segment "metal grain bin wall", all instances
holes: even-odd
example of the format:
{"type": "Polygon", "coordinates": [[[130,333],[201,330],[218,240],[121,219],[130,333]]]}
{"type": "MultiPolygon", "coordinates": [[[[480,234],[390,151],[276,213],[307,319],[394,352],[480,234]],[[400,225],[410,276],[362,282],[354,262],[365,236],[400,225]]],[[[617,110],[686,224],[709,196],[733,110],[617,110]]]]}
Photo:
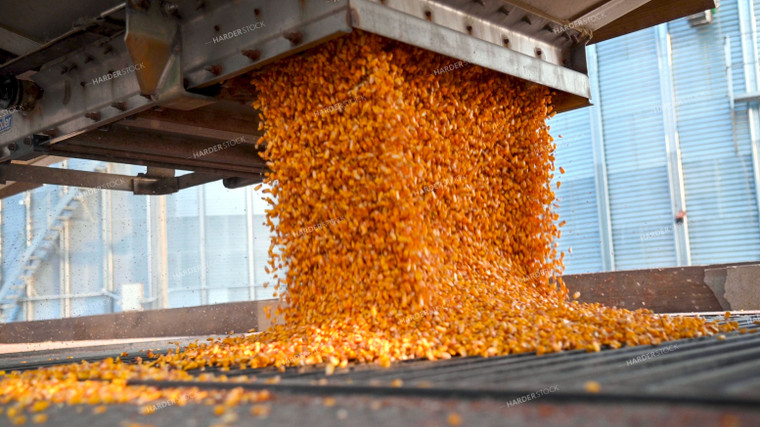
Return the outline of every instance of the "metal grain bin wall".
{"type": "Polygon", "coordinates": [[[674,265],[676,261],[673,239],[667,159],[665,153],[664,126],[657,109],[660,103],[659,67],[654,29],[646,29],[626,36],[601,43],[597,47],[598,51],[603,133],[609,183],[610,206],[616,269],[630,269],[674,265]]]}
{"type": "MultiPolygon", "coordinates": [[[[111,286],[116,294],[121,295],[121,285],[135,283],[143,284],[143,301],[147,302],[151,296],[151,290],[148,286],[149,280],[148,264],[146,260],[148,251],[148,225],[147,212],[148,198],[140,198],[126,192],[112,191],[104,191],[101,196],[105,198],[105,205],[109,216],[106,223],[107,232],[110,236],[107,249],[111,252],[106,254],[106,263],[112,267],[106,267],[107,277],[105,287],[111,286]]],[[[136,166],[117,165],[112,167],[112,173],[134,175],[144,169],[136,166]]],[[[121,311],[122,307],[117,303],[114,311],[121,311]]]]}
{"type": "MultiPolygon", "coordinates": [[[[71,278],[70,289],[70,294],[87,295],[91,296],[71,299],[70,316],[77,316],[101,314],[111,311],[110,299],[105,296],[94,296],[102,292],[105,277],[103,273],[102,262],[104,258],[103,243],[105,238],[101,225],[101,220],[103,213],[101,204],[102,190],[91,190],[87,191],[81,190],[82,197],[69,224],[69,246],[68,250],[69,266],[69,273],[71,278]]],[[[93,170],[97,162],[82,160],[69,160],[69,169],[93,170]]]]}
{"type": "Polygon", "coordinates": [[[246,190],[231,190],[224,188],[221,182],[215,182],[200,187],[203,197],[205,217],[204,227],[205,233],[204,260],[206,267],[206,278],[208,285],[208,304],[248,300],[250,295],[247,244],[249,237],[247,232],[246,209],[246,190]]]}
{"type": "Polygon", "coordinates": [[[757,100],[733,103],[733,118],[731,98],[750,98],[758,92],[758,73],[757,13],[760,2],[748,0],[724,1],[711,24],[693,26],[684,18],[588,47],[589,69],[593,98],[598,84],[602,89],[589,116],[566,112],[553,119],[552,135],[563,134],[572,144],[558,143],[557,164],[568,169],[566,182],[557,193],[564,203],[559,212],[568,221],[559,244],[561,248],[573,247],[573,254],[566,254],[567,273],[593,271],[589,257],[593,252],[583,246],[590,238],[579,234],[599,235],[599,251],[604,270],[612,270],[729,262],[753,261],[760,258],[760,226],[757,182],[760,177],[759,144],[760,127],[757,100]],[[580,148],[585,149],[588,156],[602,149],[608,183],[606,188],[598,183],[594,193],[598,209],[598,218],[575,216],[573,199],[593,201],[585,187],[579,187],[572,170],[583,166],[599,180],[604,171],[576,160],[580,148]],[[609,194],[611,231],[605,228],[604,198],[609,194]],[[680,210],[687,212],[684,222],[674,220],[680,210]],[[594,108],[600,108],[600,124],[594,121],[594,108]],[[612,243],[605,248],[605,234],[612,234],[612,243]],[[592,146],[583,148],[589,139],[592,146]],[[598,64],[598,81],[594,68],[598,64]]]}
{"type": "MultiPolygon", "coordinates": [[[[205,273],[201,262],[200,209],[199,189],[197,189],[166,196],[166,202],[167,218],[169,303],[169,308],[201,305],[204,299],[201,291],[202,277],[205,273]]],[[[160,270],[151,273],[151,284],[158,296],[162,278],[160,270]]],[[[160,239],[156,226],[151,228],[151,239],[160,239]]],[[[158,201],[152,204],[157,205],[158,201]]],[[[152,219],[159,219],[154,216],[152,219]]]]}
{"type": "Polygon", "coordinates": [[[698,27],[691,27],[685,19],[667,24],[672,45],[674,104],[676,115],[684,178],[691,258],[693,264],[751,261],[760,258],[760,224],[758,220],[758,205],[752,155],[752,138],[749,131],[747,103],[737,103],[735,109],[735,141],[732,126],[730,102],[730,81],[736,94],[748,91],[745,67],[757,68],[756,51],[753,57],[743,55],[744,49],[755,50],[753,40],[756,36],[755,24],[747,15],[748,26],[742,28],[739,5],[744,2],[744,14],[751,14],[751,2],[742,0],[722,1],[713,23],[698,27]],[[724,50],[727,42],[730,47],[730,66],[731,80],[727,78],[724,50]]]}
{"type": "Polygon", "coordinates": [[[565,253],[566,272],[576,273],[587,272],[596,272],[604,270],[600,241],[600,228],[598,222],[599,215],[597,199],[595,166],[592,148],[592,134],[590,114],[599,107],[595,105],[586,109],[575,110],[555,116],[550,122],[551,131],[557,145],[556,158],[557,171],[554,180],[562,183],[561,187],[555,190],[559,207],[557,211],[560,217],[559,221],[567,221],[567,225],[562,230],[559,249],[565,253]],[[565,169],[565,174],[558,173],[559,165],[565,169]],[[572,253],[567,252],[572,247],[572,253]]]}

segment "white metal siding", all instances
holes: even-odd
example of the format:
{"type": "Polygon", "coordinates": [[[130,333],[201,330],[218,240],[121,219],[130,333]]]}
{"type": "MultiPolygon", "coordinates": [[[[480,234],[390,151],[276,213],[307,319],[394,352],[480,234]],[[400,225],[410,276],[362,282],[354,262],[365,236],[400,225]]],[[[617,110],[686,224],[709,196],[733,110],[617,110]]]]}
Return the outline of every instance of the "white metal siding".
{"type": "Polygon", "coordinates": [[[599,69],[603,130],[608,174],[612,230],[616,269],[632,269],[674,265],[676,261],[663,121],[660,114],[661,100],[655,30],[651,28],[598,44],[599,69]]]}
{"type": "Polygon", "coordinates": [[[555,162],[557,169],[552,184],[557,197],[559,221],[566,221],[559,243],[559,249],[565,253],[565,273],[599,272],[603,269],[598,221],[598,211],[595,184],[595,171],[591,137],[590,108],[563,113],[550,120],[551,132],[557,145],[555,162]],[[564,167],[565,175],[560,174],[559,167],[564,167]],[[561,188],[556,188],[556,181],[561,181],[561,188]]]}
{"type": "Polygon", "coordinates": [[[209,286],[209,303],[215,303],[244,300],[248,299],[249,292],[247,252],[247,240],[245,208],[245,189],[226,189],[221,182],[215,182],[204,186],[205,195],[206,229],[206,248],[207,278],[209,286]]]}
{"type": "MultiPolygon", "coordinates": [[[[198,193],[197,189],[193,188],[166,197],[168,223],[167,224],[169,268],[169,307],[175,307],[196,306],[201,304],[201,275],[206,273],[201,269],[200,253],[199,208],[198,193]]],[[[156,235],[150,238],[158,238],[156,235]]]]}
{"type": "Polygon", "coordinates": [[[668,24],[672,40],[673,60],[673,79],[676,96],[677,126],[680,138],[684,175],[691,251],[693,264],[705,264],[757,260],[760,256],[760,230],[755,192],[747,117],[747,105],[740,103],[736,105],[736,114],[738,153],[733,139],[724,54],[724,37],[730,37],[734,89],[738,95],[745,91],[741,44],[748,42],[740,33],[736,0],[722,2],[712,24],[692,29],[684,18],[668,24]]]}

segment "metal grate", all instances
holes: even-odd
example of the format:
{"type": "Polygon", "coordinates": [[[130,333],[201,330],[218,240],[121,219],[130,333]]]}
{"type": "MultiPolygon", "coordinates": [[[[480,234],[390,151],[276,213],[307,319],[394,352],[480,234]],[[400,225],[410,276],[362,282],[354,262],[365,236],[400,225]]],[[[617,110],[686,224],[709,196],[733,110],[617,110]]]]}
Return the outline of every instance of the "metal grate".
{"type": "MultiPolygon", "coordinates": [[[[760,334],[759,315],[733,317],[747,333],[734,332],[725,334],[725,339],[710,337],[673,341],[656,346],[638,346],[598,352],[570,351],[539,356],[530,353],[489,358],[471,357],[434,361],[418,360],[397,363],[387,370],[370,364],[350,366],[328,377],[320,367],[291,368],[281,373],[272,368],[224,371],[227,376],[246,375],[254,376],[257,380],[243,383],[192,382],[193,386],[208,388],[227,388],[240,387],[293,393],[436,397],[448,397],[466,399],[487,397],[505,399],[519,397],[549,387],[556,387],[557,391],[543,396],[543,401],[573,401],[582,400],[607,401],[692,403],[757,407],[760,402],[760,334]],[[594,381],[602,385],[599,393],[590,393],[584,389],[587,381],[594,381]],[[281,379],[276,385],[266,382],[277,375],[281,379]],[[404,383],[401,387],[393,387],[392,382],[399,379],[404,383]]],[[[184,385],[188,383],[160,381],[133,381],[132,384],[146,384],[163,387],[184,385]]],[[[207,369],[203,372],[213,372],[217,369],[207,369]]]]}
{"type": "MultiPolygon", "coordinates": [[[[239,387],[254,389],[269,389],[275,392],[321,395],[335,394],[377,396],[405,396],[474,399],[482,398],[513,399],[552,386],[556,392],[543,395],[541,401],[604,401],[627,402],[692,403],[757,407],[760,403],[760,335],[760,315],[744,315],[732,317],[746,333],[728,332],[723,340],[713,337],[672,341],[656,346],[637,346],[591,353],[576,350],[539,356],[529,353],[489,358],[471,357],[435,361],[419,360],[400,362],[387,369],[370,364],[352,365],[327,377],[323,368],[312,366],[286,369],[284,373],[272,368],[221,371],[218,367],[189,372],[198,374],[212,372],[233,376],[247,375],[251,377],[249,382],[181,382],[142,380],[129,382],[161,387],[186,386],[221,389],[239,387]],[[586,391],[584,386],[589,380],[601,384],[601,391],[592,394],[586,391]],[[393,381],[401,379],[402,387],[393,387],[393,381]],[[273,384],[267,381],[279,376],[279,382],[273,384]]],[[[21,364],[24,355],[15,355],[0,363],[0,370],[22,370],[84,360],[92,362],[119,355],[118,345],[96,349],[58,349],[36,354],[35,359],[21,364]],[[75,350],[73,359],[66,359],[75,350]]],[[[137,356],[146,357],[143,351],[130,351],[122,360],[132,364],[137,356]]],[[[151,347],[148,343],[134,344],[142,348],[151,347]]],[[[157,355],[167,352],[153,350],[157,355]]]]}

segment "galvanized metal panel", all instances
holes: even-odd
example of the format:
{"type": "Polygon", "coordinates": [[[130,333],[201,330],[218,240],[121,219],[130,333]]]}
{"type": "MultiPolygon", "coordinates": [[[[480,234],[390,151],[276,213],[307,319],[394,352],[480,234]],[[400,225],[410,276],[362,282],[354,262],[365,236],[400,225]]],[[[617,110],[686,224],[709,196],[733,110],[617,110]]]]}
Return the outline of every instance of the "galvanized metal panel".
{"type": "MultiPolygon", "coordinates": [[[[101,210],[99,191],[82,198],[77,207],[70,223],[70,254],[71,294],[90,294],[102,292],[104,280],[101,261],[104,255],[102,249],[102,236],[99,218],[101,210]]],[[[104,297],[93,297],[91,298],[76,298],[71,301],[71,316],[78,316],[100,314],[108,312],[108,299],[104,297]]]]}
{"type": "MultiPolygon", "coordinates": [[[[675,219],[681,216],[686,209],[686,199],[679,141],[676,125],[676,111],[672,108],[662,108],[662,120],[664,127],[664,139],[666,146],[666,152],[671,202],[671,217],[675,219]]],[[[675,92],[672,81],[672,58],[669,34],[665,25],[656,26],[657,52],[659,63],[659,75],[660,89],[663,105],[675,105],[675,92]]],[[[673,231],[676,254],[676,265],[691,265],[691,252],[689,247],[688,228],[689,220],[676,221],[671,227],[673,231]]]]}
{"type": "Polygon", "coordinates": [[[268,252],[270,247],[271,237],[271,233],[269,227],[265,225],[265,215],[254,215],[253,221],[254,225],[254,254],[256,259],[255,270],[256,299],[262,299],[273,298],[273,274],[266,273],[266,267],[268,260],[268,252]],[[263,286],[268,283],[268,288],[263,286]]]}
{"type": "Polygon", "coordinates": [[[566,221],[559,243],[559,250],[565,252],[565,273],[599,272],[603,270],[598,219],[598,210],[596,192],[590,120],[590,109],[582,109],[563,113],[550,120],[551,132],[557,145],[555,163],[557,170],[551,186],[556,189],[556,181],[561,181],[561,187],[555,190],[559,206],[557,210],[561,221],[566,221]],[[564,167],[565,175],[559,174],[559,167],[564,167]],[[572,247],[572,253],[568,252],[572,247]]]}
{"type": "Polygon", "coordinates": [[[14,263],[19,263],[19,258],[26,249],[25,222],[24,194],[18,194],[3,200],[2,209],[2,252],[0,261],[3,269],[3,281],[7,280],[6,273],[11,270],[14,263]]]}
{"type": "MultiPolygon", "coordinates": [[[[25,311],[30,306],[32,311],[31,319],[35,320],[56,319],[64,316],[64,300],[57,297],[61,295],[63,279],[61,275],[61,264],[63,260],[59,252],[51,251],[41,266],[35,271],[33,280],[35,292],[37,296],[49,296],[52,298],[45,300],[38,300],[32,301],[29,305],[25,304],[23,306],[25,311]]],[[[20,321],[24,319],[24,315],[19,315],[16,320],[20,321]]]]}
{"type": "MultiPolygon", "coordinates": [[[[107,193],[111,200],[111,211],[109,215],[112,225],[111,243],[113,256],[113,271],[115,291],[118,294],[122,284],[139,283],[143,284],[143,298],[150,298],[148,269],[145,260],[148,252],[146,235],[148,230],[147,223],[147,198],[124,192],[113,191],[107,193]]],[[[112,169],[114,173],[130,175],[135,175],[140,168],[133,166],[114,165],[112,169]]],[[[117,304],[117,311],[121,311],[117,304]]]]}
{"type": "Polygon", "coordinates": [[[40,234],[45,234],[47,230],[47,224],[49,220],[50,211],[54,205],[52,205],[50,200],[51,186],[45,185],[32,193],[31,192],[32,215],[32,232],[33,238],[40,234]]]}
{"type": "Polygon", "coordinates": [[[603,134],[603,122],[601,112],[599,83],[598,58],[596,46],[592,46],[587,49],[590,81],[593,104],[590,111],[591,129],[591,139],[595,178],[595,185],[598,214],[598,226],[600,237],[600,247],[603,270],[614,270],[614,249],[612,233],[608,178],[608,174],[605,156],[605,142],[603,134]]]}
{"type": "Polygon", "coordinates": [[[610,206],[616,269],[629,269],[676,265],[671,214],[671,206],[663,122],[658,110],[660,103],[660,89],[655,29],[647,29],[598,44],[600,91],[610,198],[610,206]]]}
{"type": "MultiPolygon", "coordinates": [[[[61,294],[61,286],[62,280],[60,267],[62,260],[60,256],[60,238],[50,242],[52,246],[44,260],[33,273],[32,286],[34,296],[52,296],[50,300],[33,301],[28,305],[24,304],[24,310],[29,308],[33,311],[29,319],[38,320],[51,319],[60,317],[62,313],[61,300],[54,298],[61,294]]],[[[53,209],[57,202],[58,187],[45,185],[33,191],[31,195],[32,204],[33,228],[34,237],[40,234],[44,235],[48,233],[48,224],[52,221],[53,209]]],[[[24,316],[18,316],[16,320],[22,320],[24,316]]]]}
{"type": "Polygon", "coordinates": [[[207,216],[207,231],[205,248],[207,260],[207,279],[210,288],[228,288],[234,286],[242,286],[247,285],[248,269],[246,258],[247,254],[247,243],[244,232],[246,225],[245,215],[227,215],[223,216],[207,216]]]}
{"type": "Polygon", "coordinates": [[[241,189],[231,190],[224,188],[220,181],[203,186],[206,218],[206,234],[205,239],[206,247],[201,250],[206,250],[207,279],[209,288],[217,288],[209,293],[209,303],[218,302],[229,302],[232,295],[228,288],[248,285],[247,242],[245,208],[245,191],[241,189]]]}
{"type": "Polygon", "coordinates": [[[201,295],[199,290],[201,283],[200,275],[206,273],[202,271],[200,261],[200,249],[198,192],[194,191],[186,191],[166,196],[167,206],[169,269],[169,307],[181,307],[201,305],[201,295]]]}
{"type": "Polygon", "coordinates": [[[25,194],[21,193],[2,200],[2,223],[0,227],[0,232],[2,232],[2,251],[0,254],[0,267],[2,267],[2,282],[0,282],[0,296],[10,295],[12,291],[10,287],[17,276],[19,266],[22,261],[23,255],[27,248],[26,229],[25,225],[26,221],[25,194]]]}
{"type": "Polygon", "coordinates": [[[274,288],[274,283],[273,274],[267,273],[266,268],[269,257],[268,253],[272,236],[269,226],[266,225],[266,211],[269,207],[268,203],[264,200],[264,196],[272,196],[263,192],[270,186],[262,185],[261,189],[253,191],[253,212],[247,213],[253,216],[252,221],[253,225],[254,245],[255,266],[254,271],[255,296],[257,300],[273,298],[274,288]],[[265,282],[270,285],[265,288],[264,286],[265,282]]]}
{"type": "Polygon", "coordinates": [[[677,113],[677,123],[683,162],[690,240],[693,262],[697,264],[750,261],[760,259],[760,220],[758,216],[746,104],[736,103],[736,146],[734,145],[728,89],[723,52],[724,37],[730,37],[732,77],[735,93],[743,93],[746,89],[741,44],[750,42],[751,34],[741,34],[736,0],[722,2],[712,24],[694,28],[683,18],[668,24],[672,40],[673,58],[673,79],[676,97],[674,107],[677,113]]]}

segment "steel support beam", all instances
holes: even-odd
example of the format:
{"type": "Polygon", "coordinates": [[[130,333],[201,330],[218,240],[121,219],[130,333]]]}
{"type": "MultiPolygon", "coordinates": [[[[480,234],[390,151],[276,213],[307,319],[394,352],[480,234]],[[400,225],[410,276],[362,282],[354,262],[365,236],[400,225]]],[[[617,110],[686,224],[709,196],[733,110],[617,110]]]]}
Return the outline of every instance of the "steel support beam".
{"type": "MultiPolygon", "coordinates": [[[[0,132],[0,161],[26,159],[46,153],[26,148],[46,139],[50,154],[172,168],[187,164],[186,170],[224,175],[228,178],[257,180],[266,167],[253,171],[246,165],[218,160],[234,151],[185,162],[176,160],[175,152],[182,150],[179,143],[163,154],[135,151],[131,145],[118,152],[96,145],[57,147],[80,135],[129,118],[134,119],[128,133],[140,128],[147,133],[185,135],[230,139],[237,133],[251,143],[257,138],[257,113],[251,108],[236,127],[224,127],[197,109],[225,98],[220,93],[231,79],[359,29],[453,57],[556,89],[553,106],[556,112],[585,106],[590,95],[584,46],[594,34],[608,37],[638,30],[636,19],[672,19],[714,6],[713,0],[617,0],[572,2],[477,0],[339,0],[323,2],[295,0],[279,0],[276,4],[259,0],[230,0],[206,1],[201,8],[196,1],[97,3],[90,0],[77,0],[63,12],[50,4],[47,8],[64,16],[75,14],[94,17],[69,27],[42,12],[38,22],[29,18],[43,6],[2,7],[21,16],[18,33],[49,41],[34,51],[0,66],[0,71],[27,79],[28,87],[39,87],[44,95],[29,108],[3,115],[5,125],[0,132]],[[643,10],[663,12],[655,17],[640,16],[643,10]],[[171,110],[192,110],[193,114],[181,120],[182,114],[171,110]],[[164,112],[147,112],[154,107],[164,107],[164,112]],[[206,118],[194,125],[191,118],[202,118],[206,118]]],[[[249,105],[256,97],[255,92],[240,100],[249,105]]],[[[0,21],[7,29],[18,28],[5,20],[6,12],[0,21]]]]}
{"type": "Polygon", "coordinates": [[[246,220],[247,264],[249,287],[249,300],[256,300],[255,287],[255,237],[253,219],[253,204],[254,190],[250,186],[245,189],[246,193],[246,220]]]}
{"type": "Polygon", "coordinates": [[[590,109],[592,144],[594,163],[594,172],[597,201],[598,223],[601,242],[600,247],[603,271],[615,271],[614,241],[612,235],[611,213],[610,208],[608,177],[606,163],[603,123],[601,112],[598,65],[596,46],[592,46],[587,49],[591,90],[591,97],[593,104],[590,109]]]}
{"type": "MultiPolygon", "coordinates": [[[[62,232],[58,234],[59,254],[59,260],[58,264],[59,276],[58,295],[68,295],[70,292],[70,281],[68,257],[69,240],[69,225],[67,221],[63,226],[62,232]]],[[[62,318],[68,317],[67,306],[67,300],[63,299],[59,302],[59,317],[62,318]]],[[[77,191],[66,186],[58,187],[58,197],[63,199],[71,191],[77,191]]],[[[68,163],[68,159],[61,164],[62,168],[68,163]]]]}
{"type": "MultiPolygon", "coordinates": [[[[102,267],[103,278],[104,282],[102,292],[113,294],[115,290],[114,273],[114,256],[113,249],[114,245],[113,236],[113,224],[114,226],[113,216],[112,201],[113,193],[104,191],[101,195],[100,205],[101,211],[100,217],[101,223],[101,232],[103,237],[101,249],[103,254],[102,267]]],[[[110,312],[115,312],[116,299],[110,299],[110,312]]],[[[110,164],[105,170],[110,173],[110,164]]]]}
{"type": "MultiPolygon", "coordinates": [[[[213,38],[221,36],[210,21],[218,21],[220,28],[238,24],[242,27],[249,15],[242,14],[241,10],[259,10],[260,2],[252,0],[218,3],[198,9],[190,2],[181,2],[176,15],[164,16],[159,2],[152,2],[148,10],[138,10],[128,3],[126,33],[123,39],[118,36],[90,43],[79,43],[80,49],[57,58],[56,65],[47,64],[31,77],[45,92],[32,111],[12,113],[12,127],[0,134],[0,160],[11,158],[7,146],[12,143],[21,146],[26,138],[38,134],[48,135],[52,145],[156,106],[163,105],[178,109],[196,108],[217,100],[185,92],[185,86],[192,88],[213,85],[283,57],[314,46],[327,40],[350,32],[347,2],[315,3],[287,0],[265,11],[271,20],[269,26],[216,44],[213,38]],[[302,35],[297,41],[289,34],[295,31],[302,35]],[[154,51],[146,46],[154,45],[161,48],[154,51]],[[187,17],[181,23],[177,16],[187,17]]],[[[14,69],[14,74],[22,71],[14,69]]]]}
{"type": "Polygon", "coordinates": [[[0,48],[17,56],[21,56],[37,49],[40,45],[37,41],[33,40],[18,33],[10,30],[1,25],[0,26],[0,48]]]}
{"type": "Polygon", "coordinates": [[[62,278],[64,295],[68,296],[62,300],[64,315],[64,317],[71,317],[71,291],[72,293],[71,279],[72,275],[71,270],[71,247],[70,243],[71,231],[70,223],[66,222],[63,226],[62,245],[61,261],[63,264],[63,269],[64,275],[62,278]]]}
{"type": "Polygon", "coordinates": [[[0,184],[6,181],[27,182],[60,185],[67,185],[90,188],[130,191],[135,194],[152,195],[170,194],[186,188],[204,184],[222,179],[220,176],[195,173],[169,178],[160,178],[134,177],[125,175],[111,174],[25,165],[9,163],[0,165],[0,184]]]}
{"type": "Polygon", "coordinates": [[[169,284],[168,247],[168,222],[166,200],[166,196],[160,196],[157,205],[157,213],[158,235],[157,235],[159,254],[158,260],[160,265],[161,279],[159,283],[160,287],[160,299],[161,308],[169,308],[169,284]]]}
{"type": "Polygon", "coordinates": [[[168,231],[166,201],[166,197],[162,196],[154,199],[148,199],[149,234],[148,238],[149,272],[149,286],[155,294],[151,294],[151,297],[155,296],[157,303],[155,308],[168,308],[169,304],[169,277],[168,248],[168,231]]]}
{"type": "Polygon", "coordinates": [[[148,309],[155,309],[159,307],[157,301],[159,298],[155,291],[156,287],[156,273],[157,269],[155,265],[156,261],[155,262],[156,251],[154,247],[154,235],[156,227],[156,221],[153,212],[153,207],[152,198],[148,198],[145,205],[146,209],[146,230],[147,266],[147,287],[148,299],[151,300],[151,307],[148,309]]]}
{"type": "MultiPolygon", "coordinates": [[[[34,240],[34,226],[32,204],[32,197],[31,193],[25,193],[24,197],[26,240],[25,248],[27,252],[33,246],[34,240]]],[[[34,277],[28,277],[24,279],[24,294],[26,297],[30,297],[34,294],[33,289],[34,277]]],[[[24,320],[29,321],[34,320],[34,315],[31,302],[27,302],[24,306],[24,320]]],[[[11,314],[11,317],[6,319],[10,321],[15,320],[16,315],[11,314]]]]}
{"type": "Polygon", "coordinates": [[[12,183],[7,183],[0,188],[0,199],[4,199],[8,197],[28,191],[32,190],[41,186],[41,184],[34,183],[20,182],[16,182],[12,183]]]}
{"type": "MultiPolygon", "coordinates": [[[[159,105],[177,109],[192,109],[217,100],[185,90],[207,88],[289,55],[305,50],[359,28],[468,61],[545,85],[584,98],[588,98],[588,81],[584,73],[583,42],[563,32],[552,33],[551,21],[513,6],[501,12],[495,9],[470,15],[445,2],[410,2],[390,1],[385,5],[367,0],[341,0],[333,2],[304,2],[296,0],[282,0],[275,6],[263,6],[256,0],[220,1],[199,9],[191,2],[178,2],[173,13],[167,13],[158,1],[145,7],[127,2],[125,32],[93,39],[76,39],[77,50],[65,50],[54,61],[46,55],[36,55],[35,64],[19,68],[19,64],[30,61],[32,57],[22,57],[3,68],[16,75],[33,66],[41,69],[30,78],[45,91],[32,111],[13,113],[12,126],[0,135],[0,147],[22,143],[28,137],[38,134],[49,135],[53,144],[159,105]],[[429,23],[420,7],[434,8],[429,23]],[[466,32],[460,21],[466,18],[471,21],[466,32]]],[[[63,35],[54,42],[59,45],[91,33],[80,29],[63,35]]]]}
{"type": "MultiPolygon", "coordinates": [[[[31,190],[41,186],[41,184],[18,182],[12,182],[4,185],[0,184],[0,199],[2,199],[31,190]]],[[[21,162],[24,164],[31,164],[39,166],[46,166],[65,161],[64,158],[61,158],[53,156],[42,156],[44,157],[39,157],[29,162],[21,162]]]]}
{"type": "Polygon", "coordinates": [[[16,54],[20,56],[2,65],[2,72],[18,75],[30,70],[39,69],[64,55],[70,54],[85,46],[102,42],[124,31],[123,24],[103,19],[114,10],[109,10],[96,20],[82,25],[75,26],[65,33],[41,45],[14,32],[10,32],[4,38],[10,42],[17,44],[16,51],[26,50],[25,55],[16,54]]]}
{"type": "Polygon", "coordinates": [[[0,183],[7,181],[43,183],[44,184],[68,185],[91,188],[106,187],[117,190],[128,191],[132,191],[132,181],[133,177],[124,175],[107,175],[91,172],[16,164],[12,163],[0,165],[0,183]]]}
{"type": "MultiPolygon", "coordinates": [[[[14,142],[20,146],[26,138],[36,134],[44,134],[51,137],[51,143],[59,142],[80,133],[92,130],[154,106],[155,102],[142,96],[134,72],[105,81],[99,81],[104,76],[113,75],[114,70],[129,70],[133,66],[123,41],[114,37],[106,45],[92,46],[88,49],[78,51],[63,60],[62,65],[50,66],[33,75],[33,80],[45,91],[32,110],[24,113],[17,111],[13,113],[12,127],[0,135],[0,145],[4,150],[7,145],[14,142]]],[[[0,156],[7,158],[10,154],[6,152],[0,156]]]]}
{"type": "Polygon", "coordinates": [[[276,3],[265,3],[255,0],[237,0],[233,1],[208,2],[203,10],[196,9],[192,3],[180,4],[179,13],[186,18],[181,32],[184,51],[182,57],[182,68],[191,88],[205,87],[216,84],[252,70],[262,65],[310,48],[332,39],[352,32],[349,4],[347,0],[311,2],[298,0],[281,0],[276,3]]]}
{"type": "Polygon", "coordinates": [[[673,65],[670,38],[666,24],[660,24],[654,30],[656,39],[659,67],[659,75],[660,89],[663,105],[668,107],[662,109],[666,149],[668,177],[670,190],[671,206],[674,223],[674,241],[676,252],[676,260],[679,266],[686,266],[691,265],[691,255],[688,225],[689,221],[685,215],[680,222],[675,221],[680,211],[687,212],[683,169],[677,125],[676,105],[672,73],[673,65]]]}
{"type": "Polygon", "coordinates": [[[174,193],[180,190],[201,185],[220,180],[221,178],[217,175],[212,175],[197,173],[192,173],[173,178],[166,178],[149,181],[145,179],[134,179],[135,184],[134,189],[134,194],[155,195],[161,195],[174,193]]]}
{"type": "Polygon", "coordinates": [[[260,157],[258,149],[253,145],[253,141],[239,135],[228,143],[204,140],[177,135],[167,135],[153,132],[137,131],[118,125],[104,131],[93,132],[77,136],[59,144],[39,146],[38,149],[49,155],[149,166],[164,167],[220,175],[224,177],[238,177],[257,178],[268,170],[265,161],[260,157]]]}
{"type": "Polygon", "coordinates": [[[200,266],[200,272],[199,276],[200,284],[200,295],[201,305],[208,305],[208,277],[207,244],[206,210],[205,189],[204,187],[198,187],[198,196],[199,244],[200,266]]]}
{"type": "MultiPolygon", "coordinates": [[[[85,293],[70,294],[56,295],[46,295],[27,297],[21,298],[20,301],[29,302],[40,301],[59,300],[64,300],[84,298],[105,297],[109,298],[113,301],[117,299],[116,295],[103,291],[99,292],[85,293]]],[[[71,317],[69,314],[63,317],[71,317]]]]}
{"type": "MultiPolygon", "coordinates": [[[[584,47],[590,36],[563,24],[568,23],[550,10],[539,10],[523,2],[483,1],[463,9],[461,0],[442,0],[434,1],[412,0],[350,0],[353,27],[396,39],[412,45],[429,49],[445,55],[471,61],[465,56],[472,53],[468,49],[460,49],[465,42],[459,39],[479,40],[497,48],[499,55],[489,58],[486,64],[475,63],[492,69],[499,59],[507,62],[509,52],[523,55],[538,64],[544,62],[583,73],[586,69],[584,47]],[[443,33],[438,32],[442,29],[450,30],[443,33]]],[[[531,79],[539,76],[523,77],[512,72],[521,72],[520,63],[499,65],[508,69],[507,73],[578,95],[578,93],[550,83],[531,79]]]]}
{"type": "MultiPolygon", "coordinates": [[[[530,55],[504,47],[502,43],[496,44],[450,27],[464,18],[462,13],[450,22],[434,23],[422,18],[399,12],[382,4],[367,0],[351,0],[353,26],[377,34],[445,55],[456,53],[458,58],[487,68],[551,87],[584,98],[590,97],[588,77],[584,73],[562,66],[562,61],[571,61],[570,53],[539,40],[530,40],[536,47],[532,47],[530,55]]],[[[509,29],[491,23],[478,21],[477,25],[471,25],[473,33],[478,25],[482,34],[501,34],[509,29]]],[[[577,61],[585,65],[585,55],[581,44],[579,49],[572,54],[582,56],[584,61],[577,61]]],[[[423,2],[416,0],[412,4],[418,4],[419,14],[424,14],[423,2]]],[[[512,39],[506,36],[509,40],[508,44],[513,44],[512,39]]]]}

